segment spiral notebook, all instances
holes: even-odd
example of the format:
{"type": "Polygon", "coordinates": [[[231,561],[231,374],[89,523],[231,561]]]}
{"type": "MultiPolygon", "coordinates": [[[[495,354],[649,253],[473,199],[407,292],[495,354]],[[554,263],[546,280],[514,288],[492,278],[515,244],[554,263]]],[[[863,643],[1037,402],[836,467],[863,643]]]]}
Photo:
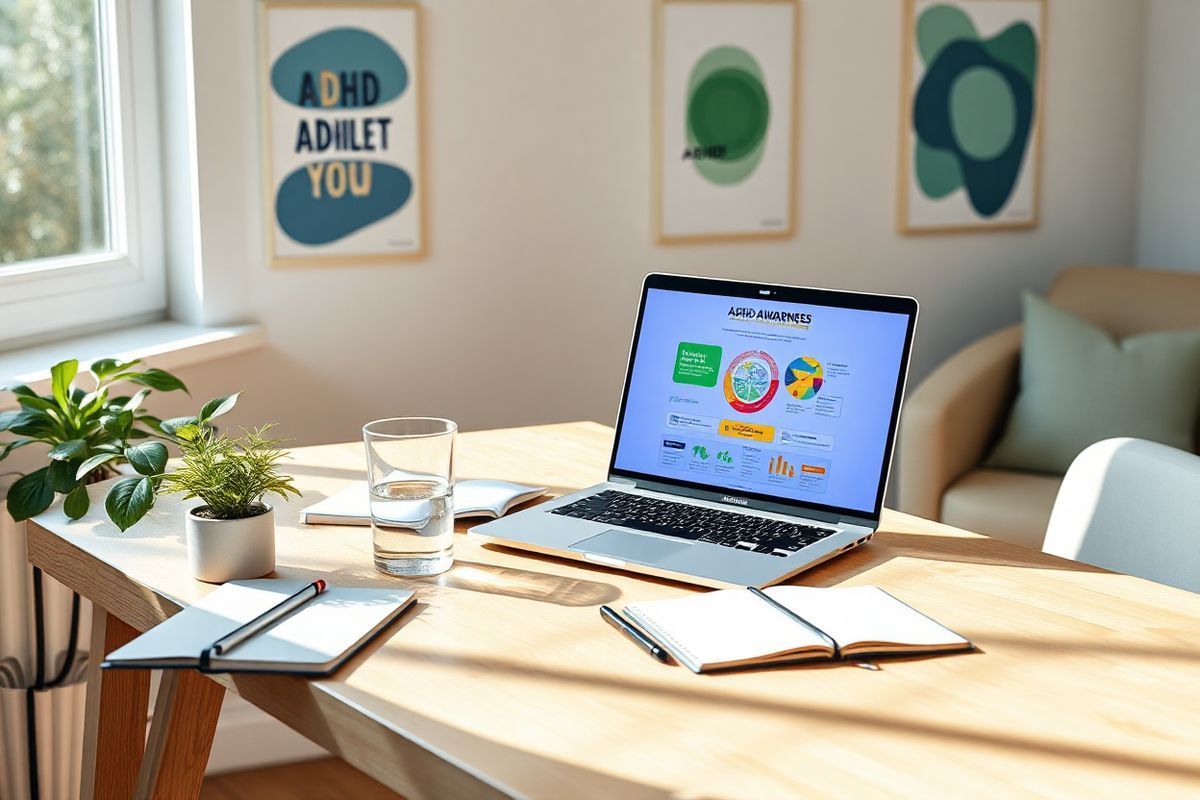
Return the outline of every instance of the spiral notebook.
{"type": "Polygon", "coordinates": [[[972,649],[971,642],[877,587],[821,588],[778,585],[761,591],[742,589],[721,590],[674,599],[625,605],[624,613],[683,664],[697,673],[717,670],[805,661],[943,653],[972,649]]]}

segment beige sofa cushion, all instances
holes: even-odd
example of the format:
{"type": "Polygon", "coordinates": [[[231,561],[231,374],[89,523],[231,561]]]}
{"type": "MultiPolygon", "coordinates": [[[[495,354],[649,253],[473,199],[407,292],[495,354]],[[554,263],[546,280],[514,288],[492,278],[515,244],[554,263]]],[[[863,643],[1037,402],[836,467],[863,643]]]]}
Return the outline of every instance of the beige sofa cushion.
{"type": "Polygon", "coordinates": [[[1047,524],[1062,478],[1057,476],[998,469],[977,469],[969,472],[950,486],[943,496],[940,520],[950,525],[1041,550],[1047,524]]]}

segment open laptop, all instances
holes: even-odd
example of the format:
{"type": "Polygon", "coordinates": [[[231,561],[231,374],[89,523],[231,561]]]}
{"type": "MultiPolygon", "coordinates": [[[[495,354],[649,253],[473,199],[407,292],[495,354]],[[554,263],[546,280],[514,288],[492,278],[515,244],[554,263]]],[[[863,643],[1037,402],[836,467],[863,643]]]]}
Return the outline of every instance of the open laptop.
{"type": "Polygon", "coordinates": [[[770,585],[869,540],[878,526],[894,444],[918,309],[912,298],[659,274],[650,274],[644,281],[607,481],[470,530],[471,536],[485,541],[713,587],[770,585]]]}

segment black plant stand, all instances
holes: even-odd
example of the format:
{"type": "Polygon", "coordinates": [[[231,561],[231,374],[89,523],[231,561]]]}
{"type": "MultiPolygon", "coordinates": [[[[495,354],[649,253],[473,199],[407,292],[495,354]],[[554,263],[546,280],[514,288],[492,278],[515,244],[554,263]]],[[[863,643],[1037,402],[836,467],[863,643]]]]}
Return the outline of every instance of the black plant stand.
{"type": "Polygon", "coordinates": [[[74,665],[78,640],[81,597],[73,591],[67,648],[61,667],[52,679],[46,681],[45,625],[42,580],[42,569],[32,566],[35,627],[35,679],[33,685],[26,688],[26,723],[29,791],[31,800],[40,800],[40,791],[38,767],[36,707],[35,703],[36,693],[53,689],[62,685],[66,682],[74,665]]]}

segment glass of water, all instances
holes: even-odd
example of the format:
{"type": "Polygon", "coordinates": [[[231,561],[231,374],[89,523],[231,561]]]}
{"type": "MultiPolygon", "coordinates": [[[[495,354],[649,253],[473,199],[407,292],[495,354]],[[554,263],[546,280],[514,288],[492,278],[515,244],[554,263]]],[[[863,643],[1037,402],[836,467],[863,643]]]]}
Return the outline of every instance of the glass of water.
{"type": "Polygon", "coordinates": [[[424,576],[442,574],[453,564],[454,513],[453,508],[453,453],[457,425],[450,420],[427,417],[400,417],[372,421],[362,428],[366,448],[375,567],[383,573],[400,576],[424,576]]]}

